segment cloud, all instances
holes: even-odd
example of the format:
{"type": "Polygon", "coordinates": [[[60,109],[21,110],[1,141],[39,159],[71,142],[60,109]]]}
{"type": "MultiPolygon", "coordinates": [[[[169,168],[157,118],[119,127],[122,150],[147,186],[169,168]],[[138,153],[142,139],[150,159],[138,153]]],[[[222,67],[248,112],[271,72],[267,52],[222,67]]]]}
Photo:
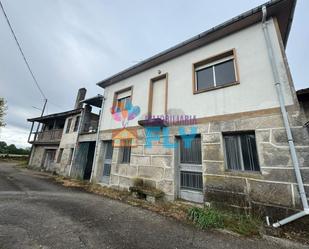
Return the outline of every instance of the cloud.
{"type": "Polygon", "coordinates": [[[0,141],[4,141],[8,144],[14,144],[19,148],[23,148],[30,147],[30,144],[27,143],[27,139],[29,134],[29,130],[25,129],[22,129],[18,127],[10,125],[6,126],[8,127],[4,127],[0,128],[0,141]]]}

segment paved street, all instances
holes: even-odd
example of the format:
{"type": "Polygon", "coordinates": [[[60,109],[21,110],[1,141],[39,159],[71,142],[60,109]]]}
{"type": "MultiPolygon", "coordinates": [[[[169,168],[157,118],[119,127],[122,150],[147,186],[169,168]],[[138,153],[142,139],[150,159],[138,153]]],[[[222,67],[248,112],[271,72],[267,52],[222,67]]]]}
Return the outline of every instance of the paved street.
{"type": "Polygon", "coordinates": [[[201,231],[188,225],[184,225],[172,219],[161,216],[155,213],[92,194],[64,187],[54,182],[46,175],[16,167],[12,164],[0,163],[0,249],[29,248],[119,248],[204,248],[264,248],[281,248],[279,246],[263,240],[257,240],[238,238],[234,236],[217,232],[201,231]]]}

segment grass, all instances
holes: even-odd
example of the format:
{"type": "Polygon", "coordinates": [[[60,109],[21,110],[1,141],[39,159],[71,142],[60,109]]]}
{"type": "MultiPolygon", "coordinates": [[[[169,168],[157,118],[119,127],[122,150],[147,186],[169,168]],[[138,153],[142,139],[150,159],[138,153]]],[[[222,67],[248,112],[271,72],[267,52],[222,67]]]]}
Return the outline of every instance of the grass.
{"type": "Polygon", "coordinates": [[[156,212],[169,217],[172,217],[180,221],[193,224],[202,229],[226,229],[245,236],[255,236],[260,234],[260,228],[262,227],[262,223],[259,219],[247,215],[237,214],[230,212],[224,211],[214,208],[207,207],[203,208],[193,206],[187,203],[177,201],[173,202],[160,202],[153,204],[141,199],[137,199],[131,196],[130,192],[126,190],[119,190],[102,186],[98,184],[92,184],[86,181],[75,180],[61,176],[56,176],[55,179],[67,187],[74,187],[81,188],[89,192],[124,202],[133,206],[140,207],[156,212]]]}
{"type": "Polygon", "coordinates": [[[203,208],[193,207],[188,210],[188,218],[197,226],[202,229],[206,229],[223,228],[242,235],[246,236],[250,236],[259,235],[262,224],[261,220],[257,218],[247,215],[240,214],[236,214],[231,212],[223,211],[213,208],[208,207],[203,208]]]}

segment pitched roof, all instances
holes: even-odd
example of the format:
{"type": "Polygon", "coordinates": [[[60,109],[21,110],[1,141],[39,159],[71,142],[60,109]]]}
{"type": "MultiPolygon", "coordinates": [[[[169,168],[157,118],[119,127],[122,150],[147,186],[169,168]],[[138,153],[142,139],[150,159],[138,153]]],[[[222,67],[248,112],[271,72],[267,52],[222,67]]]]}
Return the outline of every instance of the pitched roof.
{"type": "Polygon", "coordinates": [[[168,49],[145,60],[116,74],[97,83],[101,87],[105,87],[115,83],[153,67],[167,61],[203,46],[237,31],[261,21],[262,19],[262,6],[265,5],[267,9],[267,17],[273,16],[277,17],[278,22],[284,46],[286,46],[291,26],[295,8],[296,0],[273,0],[252,9],[233,18],[200,34],[177,45],[168,49]]]}
{"type": "Polygon", "coordinates": [[[84,109],[82,108],[78,108],[80,109],[76,109],[64,112],[47,115],[40,117],[33,118],[27,119],[27,121],[32,122],[36,121],[39,122],[47,121],[51,119],[55,119],[57,118],[64,119],[72,115],[74,115],[79,113],[84,109]]]}

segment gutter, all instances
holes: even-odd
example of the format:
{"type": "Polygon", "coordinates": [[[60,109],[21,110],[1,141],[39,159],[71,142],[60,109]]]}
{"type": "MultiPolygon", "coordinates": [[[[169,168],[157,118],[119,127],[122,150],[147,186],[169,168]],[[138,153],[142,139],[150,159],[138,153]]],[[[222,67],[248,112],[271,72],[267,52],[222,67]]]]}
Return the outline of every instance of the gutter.
{"type": "MultiPolygon", "coordinates": [[[[298,188],[302,203],[303,207],[303,211],[301,211],[295,214],[281,220],[273,224],[273,227],[277,228],[290,222],[300,218],[304,216],[309,215],[309,211],[308,202],[299,166],[299,162],[297,156],[293,138],[288,118],[288,115],[286,110],[284,96],[282,91],[282,87],[280,81],[273,48],[269,34],[266,18],[267,18],[267,12],[265,4],[262,8],[262,25],[263,31],[268,53],[269,58],[275,82],[275,86],[278,98],[283,119],[285,128],[287,135],[289,147],[293,165],[295,172],[298,188]]],[[[267,223],[270,220],[266,217],[267,223]]]]}

